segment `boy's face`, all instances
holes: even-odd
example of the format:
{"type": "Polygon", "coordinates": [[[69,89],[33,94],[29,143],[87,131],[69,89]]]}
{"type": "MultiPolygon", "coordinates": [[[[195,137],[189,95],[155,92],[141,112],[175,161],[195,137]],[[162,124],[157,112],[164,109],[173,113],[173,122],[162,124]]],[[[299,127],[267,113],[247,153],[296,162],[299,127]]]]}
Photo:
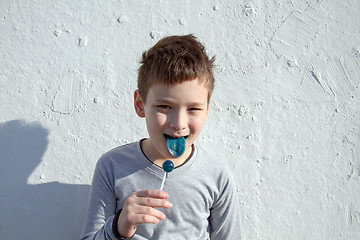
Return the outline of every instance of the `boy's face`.
{"type": "Polygon", "coordinates": [[[192,150],[192,145],[200,133],[204,123],[208,115],[209,104],[208,99],[208,89],[205,84],[197,79],[174,85],[155,84],[151,86],[147,94],[146,103],[142,101],[138,91],[135,92],[135,101],[134,103],[137,114],[141,117],[145,117],[148,132],[150,137],[143,143],[143,150],[146,155],[151,161],[169,159],[174,159],[167,148],[165,136],[168,135],[174,137],[186,137],[186,149],[184,154],[178,158],[186,160],[190,155],[192,150]]]}

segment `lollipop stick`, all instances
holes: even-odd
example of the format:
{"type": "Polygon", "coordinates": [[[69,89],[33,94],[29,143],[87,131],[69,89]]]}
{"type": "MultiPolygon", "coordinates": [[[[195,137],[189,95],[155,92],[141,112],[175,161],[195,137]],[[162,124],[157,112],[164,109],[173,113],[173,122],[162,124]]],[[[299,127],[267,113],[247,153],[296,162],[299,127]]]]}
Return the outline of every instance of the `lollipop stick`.
{"type": "Polygon", "coordinates": [[[163,190],[164,184],[167,176],[167,172],[165,172],[163,177],[161,185],[160,190],[163,190]]]}

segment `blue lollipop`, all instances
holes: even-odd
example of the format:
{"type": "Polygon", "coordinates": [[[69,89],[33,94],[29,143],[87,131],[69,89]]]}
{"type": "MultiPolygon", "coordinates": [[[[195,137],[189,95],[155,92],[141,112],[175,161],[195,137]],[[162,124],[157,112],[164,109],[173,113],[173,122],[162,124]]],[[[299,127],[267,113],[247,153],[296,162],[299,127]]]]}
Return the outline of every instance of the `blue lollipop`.
{"type": "Polygon", "coordinates": [[[164,171],[168,173],[172,171],[174,168],[174,163],[172,161],[168,160],[166,160],[162,165],[164,171]]]}
{"type": "Polygon", "coordinates": [[[162,165],[164,171],[165,171],[163,179],[161,185],[160,190],[163,190],[164,185],[166,177],[167,177],[168,173],[172,171],[174,168],[174,163],[172,161],[168,160],[166,160],[162,165]]]}

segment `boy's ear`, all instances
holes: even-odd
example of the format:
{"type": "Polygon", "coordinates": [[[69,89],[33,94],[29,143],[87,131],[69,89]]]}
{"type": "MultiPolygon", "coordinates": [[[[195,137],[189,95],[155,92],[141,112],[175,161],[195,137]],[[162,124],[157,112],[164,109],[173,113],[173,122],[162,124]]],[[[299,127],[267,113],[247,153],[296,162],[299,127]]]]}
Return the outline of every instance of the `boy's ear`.
{"type": "Polygon", "coordinates": [[[138,116],[142,118],[146,117],[145,116],[144,105],[139,92],[137,89],[134,93],[134,104],[135,110],[138,116]]]}

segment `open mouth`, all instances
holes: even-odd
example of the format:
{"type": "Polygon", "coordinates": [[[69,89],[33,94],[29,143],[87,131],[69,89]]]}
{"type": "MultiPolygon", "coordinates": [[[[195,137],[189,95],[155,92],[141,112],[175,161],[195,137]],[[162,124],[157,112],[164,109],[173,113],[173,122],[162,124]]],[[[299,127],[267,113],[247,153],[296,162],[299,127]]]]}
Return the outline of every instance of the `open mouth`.
{"type": "Polygon", "coordinates": [[[187,139],[188,137],[188,135],[180,137],[171,136],[167,134],[163,134],[166,140],[167,139],[174,139],[183,138],[187,139]]]}

